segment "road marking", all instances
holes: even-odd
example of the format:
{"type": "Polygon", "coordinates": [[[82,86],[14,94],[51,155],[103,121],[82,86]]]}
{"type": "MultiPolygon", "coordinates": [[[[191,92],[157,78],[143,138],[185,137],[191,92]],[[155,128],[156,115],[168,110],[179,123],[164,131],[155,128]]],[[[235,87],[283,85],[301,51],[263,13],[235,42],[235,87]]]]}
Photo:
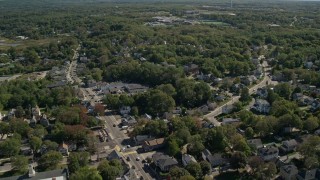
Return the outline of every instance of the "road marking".
{"type": "Polygon", "coordinates": [[[122,153],[123,156],[134,154],[138,154],[137,153],[136,151],[129,151],[131,152],[122,153]]]}

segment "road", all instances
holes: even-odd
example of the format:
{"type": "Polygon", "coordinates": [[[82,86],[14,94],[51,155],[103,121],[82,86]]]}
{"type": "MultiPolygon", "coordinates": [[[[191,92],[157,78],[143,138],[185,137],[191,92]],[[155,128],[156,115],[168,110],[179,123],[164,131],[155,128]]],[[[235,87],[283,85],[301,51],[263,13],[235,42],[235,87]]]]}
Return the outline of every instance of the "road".
{"type": "Polygon", "coordinates": [[[104,121],[105,121],[105,127],[107,130],[109,134],[110,139],[117,145],[120,147],[122,156],[129,165],[130,167],[135,168],[136,172],[138,176],[142,176],[145,180],[149,180],[153,179],[150,175],[143,170],[144,164],[140,161],[145,158],[144,157],[143,155],[138,154],[136,150],[137,150],[138,147],[128,147],[126,146],[130,144],[130,139],[126,133],[126,130],[121,130],[120,126],[119,125],[120,122],[112,115],[107,115],[105,116],[101,116],[98,118],[104,121]],[[141,160],[137,161],[136,159],[138,156],[141,160]],[[127,157],[129,157],[130,161],[126,161],[127,157]]]}
{"type": "Polygon", "coordinates": [[[9,81],[14,80],[21,76],[20,74],[15,74],[17,75],[9,76],[4,76],[0,77],[0,82],[5,81],[9,81]]]}
{"type": "MultiPolygon", "coordinates": [[[[108,115],[100,116],[97,118],[105,122],[104,125],[107,130],[109,136],[111,141],[117,146],[118,146],[124,159],[128,157],[130,158],[130,161],[125,160],[130,167],[134,167],[139,177],[143,177],[144,180],[152,180],[153,178],[147,173],[143,170],[144,165],[141,161],[137,161],[136,158],[139,156],[137,152],[137,147],[133,147],[127,148],[130,140],[129,136],[126,134],[126,130],[121,130],[119,125],[120,121],[118,120],[111,114],[107,110],[108,115]],[[117,125],[114,127],[112,126],[117,125]]],[[[68,81],[72,84],[74,83],[81,84],[82,80],[77,76],[76,72],[78,53],[80,49],[80,45],[75,52],[73,60],[70,64],[68,71],[67,76],[68,81]]],[[[78,87],[82,95],[81,100],[88,101],[94,104],[102,100],[102,96],[97,96],[97,92],[93,91],[92,88],[88,88],[78,87]]]]}
{"type": "MultiPolygon", "coordinates": [[[[221,126],[221,122],[218,121],[215,117],[221,114],[222,114],[222,109],[224,106],[231,105],[239,101],[240,97],[241,96],[232,96],[230,100],[227,102],[221,105],[214,110],[204,116],[204,118],[208,119],[208,120],[216,126],[221,126]]],[[[254,93],[258,89],[266,86],[271,84],[274,85],[278,82],[276,82],[271,80],[270,75],[270,69],[267,62],[265,60],[262,65],[264,70],[264,74],[263,78],[260,82],[249,89],[249,93],[250,95],[254,93]]]]}
{"type": "Polygon", "coordinates": [[[74,53],[71,63],[69,65],[66,76],[67,81],[71,83],[72,85],[75,81],[76,82],[82,81],[78,79],[80,78],[75,79],[75,77],[78,77],[74,75],[76,69],[77,61],[77,60],[79,56],[79,52],[81,48],[80,43],[77,48],[76,49],[75,51],[74,49],[74,53]]]}

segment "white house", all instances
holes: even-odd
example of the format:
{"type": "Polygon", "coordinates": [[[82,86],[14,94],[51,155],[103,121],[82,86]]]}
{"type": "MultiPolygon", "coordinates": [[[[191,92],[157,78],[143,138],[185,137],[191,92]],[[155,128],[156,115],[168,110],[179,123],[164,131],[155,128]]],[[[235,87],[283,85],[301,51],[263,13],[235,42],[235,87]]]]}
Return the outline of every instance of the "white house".
{"type": "Polygon", "coordinates": [[[195,158],[191,155],[187,154],[183,154],[182,157],[182,162],[183,166],[187,166],[188,164],[193,162],[196,163],[197,162],[195,158]]]}
{"type": "Polygon", "coordinates": [[[32,109],[32,115],[35,116],[41,116],[41,112],[39,107],[37,106],[33,108],[32,109]]]}
{"type": "Polygon", "coordinates": [[[258,155],[265,161],[269,161],[277,158],[279,154],[279,149],[277,147],[273,146],[266,146],[268,147],[263,147],[258,150],[258,155]]]}

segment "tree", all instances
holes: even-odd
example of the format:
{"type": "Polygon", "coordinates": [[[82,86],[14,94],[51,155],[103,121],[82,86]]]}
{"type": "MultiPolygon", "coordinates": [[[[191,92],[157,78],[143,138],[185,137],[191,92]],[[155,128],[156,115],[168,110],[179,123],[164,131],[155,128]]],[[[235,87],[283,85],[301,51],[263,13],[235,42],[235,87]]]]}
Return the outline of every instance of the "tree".
{"type": "Polygon", "coordinates": [[[172,97],[175,97],[176,95],[176,89],[170,84],[164,84],[157,86],[157,89],[161,90],[163,92],[172,97]]]}
{"type": "Polygon", "coordinates": [[[205,141],[206,147],[211,151],[224,150],[227,145],[225,140],[225,136],[223,131],[222,128],[213,128],[215,129],[211,129],[208,131],[208,135],[206,137],[206,143],[205,141]]]}
{"type": "Polygon", "coordinates": [[[56,142],[48,140],[45,140],[43,143],[47,148],[49,151],[52,150],[56,150],[58,147],[59,146],[56,142]]]}
{"type": "Polygon", "coordinates": [[[308,156],[312,156],[316,153],[317,149],[316,147],[320,144],[320,137],[316,136],[312,136],[310,137],[300,145],[298,149],[299,151],[302,155],[307,157],[308,156]]]}
{"type": "Polygon", "coordinates": [[[70,176],[70,180],[102,180],[102,177],[96,169],[87,167],[83,167],[81,168],[75,172],[70,176]]]}
{"type": "Polygon", "coordinates": [[[69,157],[69,161],[68,168],[70,171],[72,173],[77,171],[81,168],[87,166],[89,161],[89,153],[87,152],[72,152],[69,157]]]}
{"type": "Polygon", "coordinates": [[[57,165],[62,161],[63,157],[61,153],[56,151],[50,151],[45,154],[39,159],[38,164],[41,168],[42,169],[48,170],[55,169],[56,169],[57,165]]]}
{"type": "Polygon", "coordinates": [[[102,160],[98,166],[98,169],[103,179],[104,180],[115,180],[117,176],[119,176],[122,171],[122,166],[121,168],[118,164],[122,165],[120,164],[122,163],[110,163],[109,161],[105,160],[102,160]]]}
{"type": "Polygon", "coordinates": [[[21,143],[18,139],[12,138],[8,138],[10,139],[7,139],[3,142],[0,143],[1,154],[6,157],[11,157],[17,155],[18,155],[18,154],[20,150],[21,143]]]}
{"type": "Polygon", "coordinates": [[[15,113],[15,117],[20,118],[21,118],[25,115],[25,111],[24,110],[21,106],[17,106],[15,113]]]}
{"type": "Polygon", "coordinates": [[[194,177],[196,178],[194,179],[201,179],[202,177],[203,176],[201,167],[199,163],[192,162],[190,163],[185,167],[188,172],[194,177]]]}
{"type": "Polygon", "coordinates": [[[239,100],[242,102],[246,103],[250,101],[251,101],[252,98],[249,93],[249,89],[245,87],[245,89],[244,87],[241,91],[240,98],[239,100]]]}
{"type": "Polygon", "coordinates": [[[200,164],[203,175],[209,174],[210,173],[212,169],[211,168],[211,164],[207,161],[201,161],[200,164]]]}
{"type": "Polygon", "coordinates": [[[136,116],[140,115],[139,114],[139,110],[137,106],[133,106],[131,109],[131,113],[130,111],[131,115],[136,116]]]}
{"type": "Polygon", "coordinates": [[[254,129],[253,131],[252,127],[247,127],[249,128],[246,128],[245,132],[245,136],[248,138],[252,138],[254,135],[254,129]]]}
{"type": "Polygon", "coordinates": [[[42,140],[39,138],[35,136],[34,136],[30,138],[29,141],[31,148],[34,152],[37,152],[41,146],[42,144],[42,140]]]}
{"type": "Polygon", "coordinates": [[[10,128],[9,124],[4,122],[0,122],[0,134],[5,135],[3,134],[8,134],[10,132],[10,128]]]}
{"type": "Polygon", "coordinates": [[[309,130],[307,131],[311,131],[317,129],[319,126],[319,121],[317,117],[314,117],[312,116],[308,118],[303,124],[304,129],[309,130]]]}
{"type": "Polygon", "coordinates": [[[317,156],[315,154],[314,156],[310,156],[305,158],[304,163],[304,167],[308,169],[316,168],[319,167],[320,164],[317,156]]]}
{"type": "Polygon", "coordinates": [[[245,167],[247,163],[246,156],[243,152],[236,152],[232,154],[231,161],[231,165],[235,168],[237,169],[245,167]]]}
{"type": "Polygon", "coordinates": [[[103,98],[103,102],[110,108],[113,109],[119,109],[120,107],[120,105],[119,96],[114,95],[110,94],[108,94],[103,98]]]}
{"type": "Polygon", "coordinates": [[[177,180],[184,176],[189,175],[191,174],[186,170],[186,169],[175,166],[171,168],[170,168],[169,172],[169,176],[172,178],[170,179],[177,180]]]}
{"type": "Polygon", "coordinates": [[[288,100],[289,100],[291,96],[292,90],[289,84],[287,83],[280,83],[276,85],[274,89],[274,93],[275,91],[279,96],[284,98],[288,100]]]}
{"type": "Polygon", "coordinates": [[[18,155],[19,156],[15,156],[11,157],[11,162],[13,170],[18,172],[22,174],[27,172],[28,170],[28,158],[24,156],[18,155]]]}
{"type": "Polygon", "coordinates": [[[151,91],[148,97],[147,102],[147,113],[151,113],[150,114],[155,116],[159,114],[161,115],[166,112],[170,112],[174,107],[175,106],[175,102],[173,98],[165,93],[161,91],[157,90],[153,90],[155,91],[151,91]]]}
{"type": "Polygon", "coordinates": [[[205,147],[201,141],[202,140],[199,140],[195,141],[191,141],[191,142],[188,146],[188,153],[190,153],[190,154],[195,156],[199,156],[201,153],[205,148],[205,147]]]}
{"type": "Polygon", "coordinates": [[[98,103],[96,104],[95,105],[94,110],[95,114],[97,114],[103,116],[105,112],[104,106],[102,104],[98,103]]]}
{"type": "Polygon", "coordinates": [[[186,175],[179,178],[181,179],[178,180],[194,180],[196,179],[192,176],[190,175],[186,175]]]}
{"type": "Polygon", "coordinates": [[[167,151],[168,155],[173,156],[175,156],[178,152],[179,154],[180,149],[178,144],[176,140],[174,139],[170,139],[172,140],[169,140],[167,148],[167,151]]]}

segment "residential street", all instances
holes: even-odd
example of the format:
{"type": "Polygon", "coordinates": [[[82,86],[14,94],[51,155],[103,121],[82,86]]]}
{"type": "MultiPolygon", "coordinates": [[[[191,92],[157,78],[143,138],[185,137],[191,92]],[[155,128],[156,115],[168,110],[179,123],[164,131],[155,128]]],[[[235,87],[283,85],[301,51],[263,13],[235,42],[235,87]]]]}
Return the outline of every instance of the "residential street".
{"type": "MultiPolygon", "coordinates": [[[[221,122],[218,121],[215,117],[216,117],[221,114],[222,114],[222,109],[224,106],[231,105],[239,101],[240,97],[241,96],[232,96],[230,100],[224,104],[218,107],[208,114],[207,114],[203,117],[207,119],[211,122],[216,126],[221,126],[221,122]]],[[[269,69],[268,64],[265,60],[262,65],[264,69],[264,74],[263,78],[260,82],[249,89],[249,93],[251,94],[255,93],[257,89],[262,88],[268,85],[274,85],[278,83],[276,82],[271,80],[270,75],[270,67],[269,69]]]]}

